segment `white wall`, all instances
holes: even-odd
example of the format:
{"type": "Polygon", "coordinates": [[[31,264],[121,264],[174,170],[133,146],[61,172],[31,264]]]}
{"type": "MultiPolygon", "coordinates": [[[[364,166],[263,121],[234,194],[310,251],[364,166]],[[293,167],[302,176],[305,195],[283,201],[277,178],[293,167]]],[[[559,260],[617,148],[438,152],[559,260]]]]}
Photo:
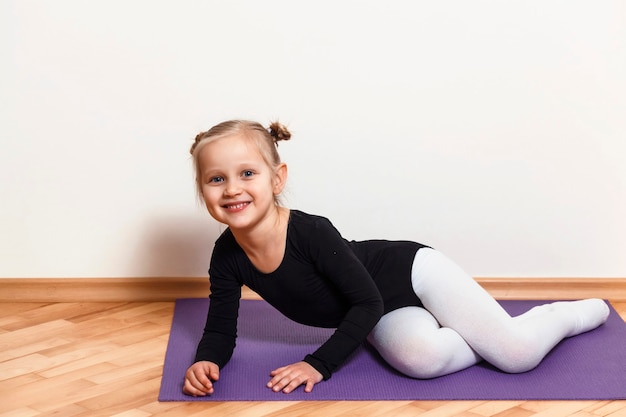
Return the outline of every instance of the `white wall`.
{"type": "Polygon", "coordinates": [[[291,128],[294,140],[279,147],[291,173],[287,205],[330,217],[346,238],[406,238],[430,244],[452,256],[474,276],[519,277],[626,277],[626,9],[622,1],[543,0],[539,1],[299,1],[5,0],[0,3],[1,48],[0,85],[0,277],[78,277],[205,276],[212,244],[221,229],[196,202],[188,148],[195,134],[226,118],[252,118],[265,123],[277,117],[291,128]]]}

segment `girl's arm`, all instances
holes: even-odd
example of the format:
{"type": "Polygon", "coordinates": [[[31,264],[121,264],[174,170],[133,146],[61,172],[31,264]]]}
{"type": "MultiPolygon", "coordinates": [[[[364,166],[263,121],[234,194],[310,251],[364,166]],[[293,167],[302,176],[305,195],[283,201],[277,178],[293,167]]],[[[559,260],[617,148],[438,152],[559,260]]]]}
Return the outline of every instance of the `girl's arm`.
{"type": "Polygon", "coordinates": [[[235,280],[219,275],[217,270],[211,267],[212,274],[210,278],[211,284],[210,302],[205,326],[202,337],[198,345],[194,362],[203,361],[209,361],[215,363],[221,369],[230,359],[234,350],[237,333],[237,322],[239,306],[241,295],[241,285],[235,280]]]}
{"type": "Polygon", "coordinates": [[[305,357],[304,361],[274,370],[268,386],[277,391],[290,392],[298,386],[306,384],[305,391],[310,391],[317,382],[331,377],[333,371],[345,361],[362,343],[383,314],[383,300],[371,276],[346,242],[328,220],[321,218],[309,237],[309,252],[316,269],[325,277],[346,302],[348,311],[334,333],[322,346],[313,353],[305,357]]]}
{"type": "Polygon", "coordinates": [[[187,371],[183,391],[190,395],[211,395],[213,391],[213,383],[219,379],[219,371],[230,359],[234,350],[237,333],[237,322],[239,306],[241,295],[241,284],[230,271],[225,263],[227,258],[219,253],[221,249],[219,243],[215,247],[211,260],[210,275],[210,302],[204,331],[196,351],[195,362],[187,371]]]}
{"type": "Polygon", "coordinates": [[[219,379],[220,370],[231,358],[235,345],[239,297],[230,296],[222,298],[218,295],[222,292],[218,290],[216,295],[212,292],[210,298],[211,299],[205,327],[202,337],[198,345],[195,358],[195,363],[186,370],[183,392],[188,395],[199,396],[212,395],[214,391],[214,382],[219,379]]]}
{"type": "Polygon", "coordinates": [[[365,267],[339,233],[329,221],[321,218],[311,240],[311,253],[317,268],[327,278],[346,301],[349,307],[345,316],[332,336],[318,350],[303,359],[317,369],[327,379],[331,377],[333,371],[340,365],[361,345],[383,314],[384,307],[382,298],[374,281],[365,267]]]}

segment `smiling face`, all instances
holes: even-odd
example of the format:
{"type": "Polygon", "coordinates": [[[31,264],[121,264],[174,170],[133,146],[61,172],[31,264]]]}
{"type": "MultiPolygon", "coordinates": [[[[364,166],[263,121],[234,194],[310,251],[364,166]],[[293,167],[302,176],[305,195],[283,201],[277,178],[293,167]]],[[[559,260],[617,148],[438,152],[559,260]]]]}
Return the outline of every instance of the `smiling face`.
{"type": "Polygon", "coordinates": [[[235,230],[249,230],[277,213],[275,198],[284,188],[286,177],[286,166],[280,163],[276,168],[268,165],[259,150],[255,141],[240,134],[236,134],[214,140],[202,147],[198,156],[201,194],[207,208],[213,218],[235,230]]]}

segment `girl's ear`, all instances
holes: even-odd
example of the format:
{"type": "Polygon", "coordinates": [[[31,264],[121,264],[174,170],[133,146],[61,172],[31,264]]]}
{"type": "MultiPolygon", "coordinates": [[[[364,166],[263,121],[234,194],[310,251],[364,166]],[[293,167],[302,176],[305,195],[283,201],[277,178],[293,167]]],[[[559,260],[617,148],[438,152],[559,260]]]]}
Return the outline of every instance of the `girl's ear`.
{"type": "Polygon", "coordinates": [[[275,169],[275,173],[273,183],[273,191],[274,195],[280,195],[283,190],[285,186],[288,174],[287,164],[281,163],[275,169]]]}

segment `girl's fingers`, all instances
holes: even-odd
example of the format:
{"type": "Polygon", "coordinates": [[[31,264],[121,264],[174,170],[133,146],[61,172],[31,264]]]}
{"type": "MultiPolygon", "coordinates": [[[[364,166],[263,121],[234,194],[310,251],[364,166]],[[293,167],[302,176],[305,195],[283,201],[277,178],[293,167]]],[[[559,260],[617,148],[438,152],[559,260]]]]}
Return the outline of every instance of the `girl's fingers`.
{"type": "Polygon", "coordinates": [[[202,396],[213,394],[213,386],[212,382],[206,373],[208,370],[203,369],[203,367],[194,365],[187,371],[183,391],[189,395],[202,396]]]}
{"type": "Polygon", "coordinates": [[[208,394],[212,393],[212,389],[208,389],[196,380],[192,381],[186,378],[183,390],[186,394],[196,396],[205,396],[208,394]]]}
{"type": "Polygon", "coordinates": [[[322,380],[321,374],[309,365],[303,362],[276,369],[270,373],[272,379],[268,382],[267,387],[272,389],[275,392],[283,391],[285,393],[290,393],[301,385],[306,384],[305,388],[305,392],[312,392],[314,385],[322,380]]]}
{"type": "Polygon", "coordinates": [[[309,393],[312,392],[314,385],[316,384],[310,380],[308,381],[307,382],[305,388],[305,392],[309,393]]]}

